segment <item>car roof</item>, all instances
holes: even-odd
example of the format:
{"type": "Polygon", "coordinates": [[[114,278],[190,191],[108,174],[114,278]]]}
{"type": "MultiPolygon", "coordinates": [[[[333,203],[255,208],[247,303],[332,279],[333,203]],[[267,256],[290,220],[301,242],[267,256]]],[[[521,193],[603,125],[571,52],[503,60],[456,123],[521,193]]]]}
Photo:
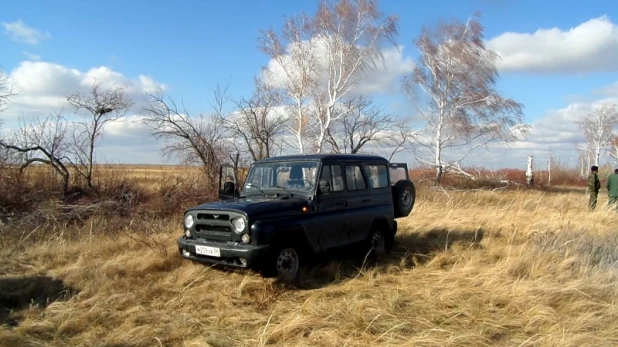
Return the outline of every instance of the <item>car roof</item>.
{"type": "Polygon", "coordinates": [[[387,159],[381,156],[368,154],[345,154],[332,153],[328,154],[303,154],[289,155],[267,158],[257,162],[259,163],[263,163],[285,161],[316,161],[314,160],[323,161],[346,161],[377,162],[388,163],[387,159]]]}

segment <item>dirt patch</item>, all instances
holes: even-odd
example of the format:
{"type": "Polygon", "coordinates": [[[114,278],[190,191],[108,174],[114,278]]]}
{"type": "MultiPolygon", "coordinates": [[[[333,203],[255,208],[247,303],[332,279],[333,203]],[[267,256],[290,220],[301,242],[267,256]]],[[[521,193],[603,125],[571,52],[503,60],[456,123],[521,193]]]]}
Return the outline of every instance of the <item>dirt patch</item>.
{"type": "Polygon", "coordinates": [[[12,317],[13,312],[27,308],[31,305],[36,305],[43,308],[48,306],[51,303],[58,300],[65,300],[76,292],[74,289],[66,286],[62,280],[44,276],[27,276],[25,277],[10,277],[0,278],[0,325],[8,325],[13,326],[17,325],[17,321],[12,317]]]}

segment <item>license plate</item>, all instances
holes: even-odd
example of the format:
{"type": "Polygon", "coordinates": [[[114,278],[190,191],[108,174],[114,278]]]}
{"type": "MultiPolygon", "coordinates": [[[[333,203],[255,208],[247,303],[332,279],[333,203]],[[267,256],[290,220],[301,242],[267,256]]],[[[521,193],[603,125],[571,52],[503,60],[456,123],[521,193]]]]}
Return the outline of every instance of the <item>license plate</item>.
{"type": "Polygon", "coordinates": [[[195,252],[198,254],[203,255],[216,257],[220,257],[220,249],[218,248],[213,247],[196,245],[195,248],[195,252]]]}

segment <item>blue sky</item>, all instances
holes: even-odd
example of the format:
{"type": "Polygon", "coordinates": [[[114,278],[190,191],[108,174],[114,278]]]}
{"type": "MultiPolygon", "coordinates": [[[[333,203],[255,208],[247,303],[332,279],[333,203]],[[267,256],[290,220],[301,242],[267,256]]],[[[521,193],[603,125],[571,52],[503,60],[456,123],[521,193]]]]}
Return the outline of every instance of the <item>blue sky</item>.
{"type": "MultiPolygon", "coordinates": [[[[12,23],[19,21],[43,34],[36,45],[12,40],[5,27],[0,39],[0,64],[8,74],[34,55],[42,62],[52,63],[85,72],[94,67],[104,66],[131,79],[144,75],[166,85],[171,96],[182,96],[193,108],[207,107],[208,88],[231,80],[231,97],[251,94],[253,78],[269,60],[256,47],[260,29],[280,28],[285,17],[302,11],[313,12],[318,4],[316,0],[280,1],[152,1],[88,1],[68,0],[46,1],[23,0],[6,2],[0,15],[0,23],[12,23]]],[[[605,15],[612,23],[618,19],[618,3],[607,1],[580,1],[480,0],[431,2],[427,1],[384,1],[380,4],[383,12],[400,16],[400,32],[398,43],[404,46],[403,56],[415,58],[413,42],[422,25],[433,25],[439,20],[454,17],[464,20],[476,10],[482,11],[482,22],[486,28],[485,36],[489,40],[508,32],[534,34],[537,30],[555,28],[565,32],[586,22],[605,15]]],[[[559,73],[515,68],[502,70],[498,87],[504,94],[525,104],[527,122],[541,121],[576,101],[593,102],[597,96],[590,93],[618,81],[618,73],[615,64],[598,71],[579,72],[575,70],[559,73]]],[[[594,54],[583,55],[582,61],[594,58],[594,54]]],[[[616,53],[617,42],[609,49],[616,53]]],[[[616,33],[609,35],[618,42],[616,33]]]]}

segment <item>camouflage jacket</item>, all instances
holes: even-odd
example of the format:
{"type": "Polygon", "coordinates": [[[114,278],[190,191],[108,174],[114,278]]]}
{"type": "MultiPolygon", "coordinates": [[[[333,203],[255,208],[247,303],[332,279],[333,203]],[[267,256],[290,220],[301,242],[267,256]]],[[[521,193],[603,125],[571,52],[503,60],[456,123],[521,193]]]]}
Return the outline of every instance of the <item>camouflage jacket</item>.
{"type": "Polygon", "coordinates": [[[600,181],[597,174],[593,172],[592,174],[591,172],[588,178],[588,190],[592,192],[598,192],[599,191],[601,186],[600,181]]]}
{"type": "Polygon", "coordinates": [[[612,197],[618,197],[618,174],[612,174],[608,177],[606,186],[608,191],[608,195],[612,197]]]}

